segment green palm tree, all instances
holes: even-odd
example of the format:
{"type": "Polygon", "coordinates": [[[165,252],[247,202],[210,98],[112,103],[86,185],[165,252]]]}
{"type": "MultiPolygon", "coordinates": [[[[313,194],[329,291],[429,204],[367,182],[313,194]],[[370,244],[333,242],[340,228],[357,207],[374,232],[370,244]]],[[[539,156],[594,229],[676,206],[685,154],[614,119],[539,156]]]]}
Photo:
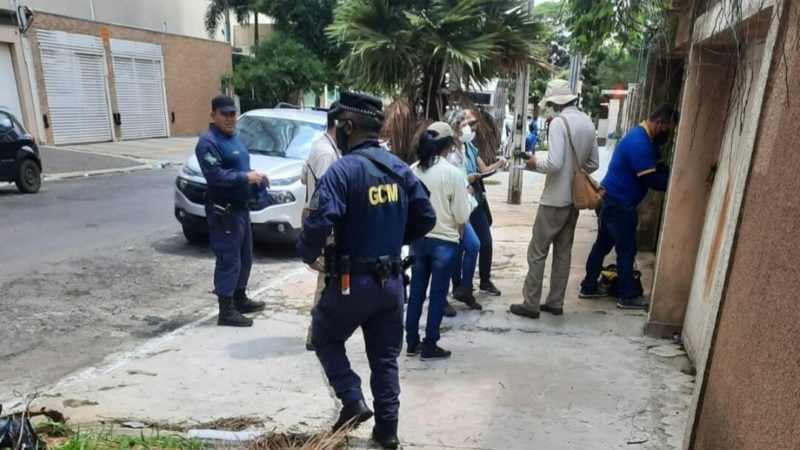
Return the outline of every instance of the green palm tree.
{"type": "Polygon", "coordinates": [[[257,0],[212,0],[207,6],[205,18],[205,27],[210,37],[216,33],[221,24],[225,25],[226,40],[231,41],[231,31],[227,19],[229,11],[233,13],[237,23],[241,25],[249,25],[250,13],[255,13],[255,30],[254,41],[257,46],[259,40],[258,31],[258,21],[257,0]]]}
{"type": "MultiPolygon", "coordinates": [[[[539,44],[542,27],[526,13],[521,0],[342,0],[335,11],[334,22],[328,29],[328,36],[338,41],[350,51],[339,67],[355,87],[375,92],[400,93],[406,106],[398,109],[411,113],[414,120],[439,120],[448,102],[457,98],[471,86],[485,83],[495,77],[508,77],[524,64],[540,65],[543,46],[539,44]]],[[[399,153],[407,153],[410,149],[394,149],[399,153]]],[[[408,131],[407,123],[397,126],[408,131]]]]}

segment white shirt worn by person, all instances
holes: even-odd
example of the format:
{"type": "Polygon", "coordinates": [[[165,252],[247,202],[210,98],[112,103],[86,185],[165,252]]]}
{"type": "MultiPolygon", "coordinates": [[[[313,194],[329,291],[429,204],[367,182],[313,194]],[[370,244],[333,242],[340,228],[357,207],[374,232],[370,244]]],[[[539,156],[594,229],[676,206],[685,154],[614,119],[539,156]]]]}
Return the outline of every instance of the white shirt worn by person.
{"type": "Polygon", "coordinates": [[[341,154],[332,138],[326,133],[312,143],[311,150],[302,171],[301,178],[307,188],[307,192],[305,206],[309,207],[310,200],[313,196],[316,190],[317,181],[322,178],[327,169],[341,157],[341,154]]]}
{"type": "Polygon", "coordinates": [[[437,157],[435,163],[425,171],[417,162],[411,165],[411,171],[423,182],[430,192],[430,200],[437,217],[436,226],[425,236],[449,242],[458,243],[460,238],[458,227],[466,223],[469,219],[471,209],[463,172],[444,158],[437,157]]]}
{"type": "Polygon", "coordinates": [[[574,177],[573,166],[573,152],[571,148],[563,120],[567,120],[571,131],[572,141],[581,166],[589,174],[599,169],[599,155],[594,125],[590,118],[576,107],[571,106],[564,109],[559,116],[553,119],[550,124],[549,135],[549,146],[545,160],[536,158],[536,171],[547,175],[545,185],[540,204],[545,206],[562,207],[573,205],[572,190],[574,177]]]}

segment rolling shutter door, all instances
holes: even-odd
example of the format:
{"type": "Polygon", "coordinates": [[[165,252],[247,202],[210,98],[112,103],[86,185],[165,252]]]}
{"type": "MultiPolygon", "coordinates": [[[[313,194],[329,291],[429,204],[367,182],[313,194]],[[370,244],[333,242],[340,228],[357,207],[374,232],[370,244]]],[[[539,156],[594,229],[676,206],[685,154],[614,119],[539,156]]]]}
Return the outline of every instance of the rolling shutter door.
{"type": "Polygon", "coordinates": [[[111,46],[114,68],[117,104],[121,118],[121,126],[122,140],[164,137],[168,137],[163,69],[163,60],[160,45],[112,39],[111,46]]]}
{"type": "Polygon", "coordinates": [[[37,36],[39,42],[49,114],[50,125],[55,144],[64,144],[107,141],[112,140],[112,128],[106,87],[104,49],[101,38],[57,31],[39,30],[37,36]]]}

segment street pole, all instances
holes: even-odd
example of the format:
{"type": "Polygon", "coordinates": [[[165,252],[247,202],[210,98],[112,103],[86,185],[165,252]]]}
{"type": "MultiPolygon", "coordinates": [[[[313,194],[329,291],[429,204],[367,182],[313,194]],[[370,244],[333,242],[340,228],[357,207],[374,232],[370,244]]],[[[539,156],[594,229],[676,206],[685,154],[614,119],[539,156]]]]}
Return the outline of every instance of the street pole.
{"type": "MultiPolygon", "coordinates": [[[[517,72],[515,99],[513,149],[512,154],[509,182],[509,187],[507,200],[508,204],[519,205],[521,202],[523,183],[523,175],[524,165],[522,160],[519,155],[525,150],[525,146],[527,126],[527,109],[530,85],[530,65],[526,65],[517,72]]],[[[527,1],[528,15],[533,15],[534,1],[527,1]]]]}
{"type": "Polygon", "coordinates": [[[582,62],[582,58],[580,53],[577,53],[571,57],[570,78],[570,86],[572,93],[578,95],[578,86],[580,79],[580,74],[582,62]]]}

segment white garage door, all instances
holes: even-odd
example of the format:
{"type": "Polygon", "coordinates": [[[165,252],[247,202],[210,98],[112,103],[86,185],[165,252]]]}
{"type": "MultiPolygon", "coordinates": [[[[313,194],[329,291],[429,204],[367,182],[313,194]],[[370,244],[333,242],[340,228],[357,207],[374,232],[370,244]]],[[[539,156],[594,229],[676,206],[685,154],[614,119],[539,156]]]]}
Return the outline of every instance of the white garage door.
{"type": "Polygon", "coordinates": [[[111,41],[118,110],[121,117],[121,130],[123,139],[135,139],[164,137],[168,136],[162,54],[160,45],[113,39],[111,41]]]}
{"type": "Polygon", "coordinates": [[[58,31],[38,30],[37,35],[39,41],[49,113],[49,120],[55,143],[62,144],[108,141],[112,140],[112,127],[107,92],[104,50],[102,40],[98,37],[68,33],[58,31]]]}
{"type": "Polygon", "coordinates": [[[20,121],[23,121],[19,97],[19,93],[16,81],[14,66],[9,45],[0,43],[0,86],[4,86],[0,91],[0,107],[8,108],[20,121]]]}

